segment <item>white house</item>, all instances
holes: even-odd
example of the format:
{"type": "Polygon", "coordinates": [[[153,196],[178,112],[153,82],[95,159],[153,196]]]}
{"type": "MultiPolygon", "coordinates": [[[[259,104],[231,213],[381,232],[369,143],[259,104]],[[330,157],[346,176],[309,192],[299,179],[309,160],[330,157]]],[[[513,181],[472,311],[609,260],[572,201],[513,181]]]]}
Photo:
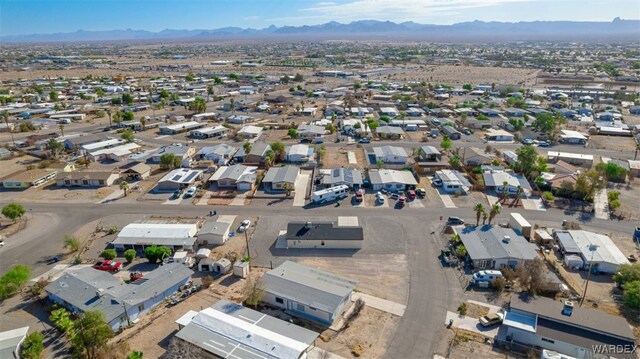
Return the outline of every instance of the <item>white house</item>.
{"type": "Polygon", "coordinates": [[[221,138],[227,136],[229,129],[225,127],[220,125],[215,127],[207,127],[191,131],[190,134],[191,137],[202,139],[217,138],[221,138]]]}
{"type": "Polygon", "coordinates": [[[485,134],[485,138],[489,141],[500,142],[513,142],[514,140],[514,136],[513,134],[502,129],[495,129],[491,128],[487,130],[485,134]]]}
{"type": "Polygon", "coordinates": [[[407,190],[409,188],[417,186],[417,182],[413,175],[410,171],[401,171],[386,169],[372,169],[368,171],[373,191],[377,191],[384,189],[394,192],[407,190]]]}
{"type": "Polygon", "coordinates": [[[286,150],[285,160],[289,162],[298,163],[307,162],[313,159],[314,149],[305,144],[294,144],[296,145],[287,146],[286,150]]]}
{"type": "Polygon", "coordinates": [[[390,164],[405,164],[407,161],[409,156],[404,148],[396,146],[382,146],[380,147],[374,147],[373,152],[376,162],[379,161],[390,164]]]}
{"type": "Polygon", "coordinates": [[[458,192],[461,194],[465,194],[469,193],[471,186],[470,182],[457,170],[451,170],[443,169],[445,170],[436,171],[434,174],[434,178],[439,179],[442,183],[442,187],[445,192],[452,193],[458,192]]]}
{"type": "Polygon", "coordinates": [[[164,191],[175,191],[175,190],[188,187],[192,185],[197,181],[201,180],[202,176],[202,171],[198,170],[194,170],[185,168],[180,168],[172,171],[166,174],[163,178],[159,180],[155,190],[164,191]]]}
{"type": "Polygon", "coordinates": [[[219,245],[223,244],[228,240],[231,227],[231,223],[219,221],[207,220],[198,231],[197,238],[198,243],[205,246],[212,245],[219,245]]]}
{"type": "Polygon", "coordinates": [[[171,223],[159,223],[147,222],[145,223],[131,223],[124,227],[118,234],[116,238],[112,243],[115,249],[120,250],[132,249],[143,250],[145,247],[154,245],[170,247],[174,250],[179,249],[190,250],[194,250],[198,228],[197,223],[185,223],[181,224],[171,223]]]}
{"type": "Polygon", "coordinates": [[[189,121],[187,122],[177,123],[165,126],[160,127],[160,133],[164,135],[174,135],[180,133],[189,131],[200,128],[205,126],[205,124],[194,121],[189,121]]]}

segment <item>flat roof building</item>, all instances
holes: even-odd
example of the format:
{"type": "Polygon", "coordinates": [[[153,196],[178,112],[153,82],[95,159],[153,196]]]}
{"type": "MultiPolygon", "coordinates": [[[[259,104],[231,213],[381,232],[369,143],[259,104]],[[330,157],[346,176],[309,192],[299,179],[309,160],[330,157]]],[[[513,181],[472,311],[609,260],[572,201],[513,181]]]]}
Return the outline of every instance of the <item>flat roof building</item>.
{"type": "Polygon", "coordinates": [[[112,243],[116,249],[123,250],[131,248],[141,250],[148,246],[156,245],[167,246],[175,250],[177,248],[183,248],[188,250],[192,250],[196,239],[196,235],[198,231],[198,227],[196,223],[185,224],[167,223],[131,223],[126,226],[118,233],[117,237],[112,243]]]}

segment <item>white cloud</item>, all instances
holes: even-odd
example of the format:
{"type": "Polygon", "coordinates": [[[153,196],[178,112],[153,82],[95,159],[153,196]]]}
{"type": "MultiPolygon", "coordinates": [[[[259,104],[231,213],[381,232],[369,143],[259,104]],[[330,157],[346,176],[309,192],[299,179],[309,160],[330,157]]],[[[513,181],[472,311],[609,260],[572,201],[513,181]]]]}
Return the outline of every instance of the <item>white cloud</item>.
{"type": "Polygon", "coordinates": [[[364,19],[371,19],[401,21],[411,21],[422,22],[426,19],[459,14],[461,10],[500,5],[511,3],[534,1],[532,0],[353,0],[343,3],[321,2],[300,10],[309,14],[309,18],[326,19],[345,21],[364,19]]]}

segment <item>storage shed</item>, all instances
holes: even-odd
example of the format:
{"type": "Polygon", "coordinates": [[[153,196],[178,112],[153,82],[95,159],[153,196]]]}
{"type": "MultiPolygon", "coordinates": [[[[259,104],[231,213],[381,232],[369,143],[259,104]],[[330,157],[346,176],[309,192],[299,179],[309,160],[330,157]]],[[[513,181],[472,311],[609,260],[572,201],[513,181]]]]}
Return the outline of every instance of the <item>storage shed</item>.
{"type": "Polygon", "coordinates": [[[240,262],[236,262],[233,266],[233,275],[242,278],[247,278],[248,274],[249,276],[250,266],[249,262],[245,262],[239,261],[240,262]]]}
{"type": "Polygon", "coordinates": [[[221,258],[213,263],[213,271],[217,272],[221,274],[225,274],[227,273],[231,270],[232,266],[231,262],[227,259],[225,258],[221,258]]]}

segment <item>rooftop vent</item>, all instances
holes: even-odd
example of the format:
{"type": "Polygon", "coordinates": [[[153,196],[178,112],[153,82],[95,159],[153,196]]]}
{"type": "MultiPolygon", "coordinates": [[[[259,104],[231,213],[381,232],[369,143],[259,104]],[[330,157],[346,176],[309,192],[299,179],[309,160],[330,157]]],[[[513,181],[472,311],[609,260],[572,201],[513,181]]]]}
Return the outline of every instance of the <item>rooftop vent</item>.
{"type": "Polygon", "coordinates": [[[571,316],[573,311],[574,305],[574,303],[570,301],[565,301],[564,304],[562,311],[562,314],[567,316],[571,316]]]}
{"type": "Polygon", "coordinates": [[[511,239],[510,236],[506,236],[506,234],[503,238],[503,242],[505,243],[509,243],[511,239]]]}
{"type": "Polygon", "coordinates": [[[105,290],[101,288],[98,288],[95,293],[96,293],[97,298],[98,297],[100,297],[104,296],[105,290]]]}

